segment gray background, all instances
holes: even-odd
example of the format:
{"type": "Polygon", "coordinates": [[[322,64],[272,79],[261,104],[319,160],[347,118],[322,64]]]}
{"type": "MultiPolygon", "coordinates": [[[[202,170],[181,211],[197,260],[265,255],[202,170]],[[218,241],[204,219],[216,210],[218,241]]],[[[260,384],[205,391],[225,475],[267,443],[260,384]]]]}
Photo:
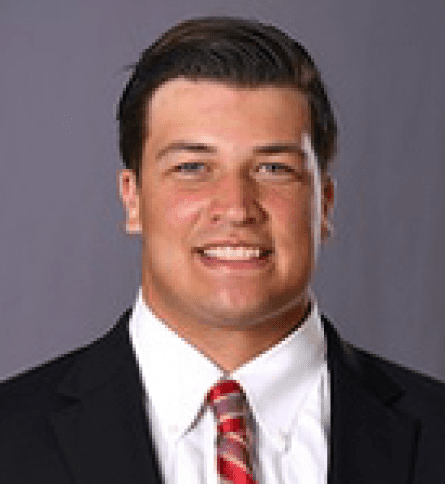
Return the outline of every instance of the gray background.
{"type": "Polygon", "coordinates": [[[139,53],[169,26],[190,16],[226,14],[247,16],[278,25],[307,46],[322,71],[337,113],[341,132],[340,151],[334,174],[337,179],[336,235],[324,249],[315,285],[322,310],[333,319],[346,339],[400,363],[445,380],[444,258],[445,232],[444,159],[445,97],[442,91],[445,77],[445,3],[439,0],[258,0],[177,0],[173,1],[111,0],[2,0],[0,7],[0,129],[1,163],[0,190],[1,217],[0,288],[0,377],[6,377],[87,342],[105,332],[134,299],[139,281],[139,240],[125,236],[119,226],[124,216],[116,196],[115,176],[120,167],[113,108],[127,79],[122,67],[137,60],[139,53]]]}

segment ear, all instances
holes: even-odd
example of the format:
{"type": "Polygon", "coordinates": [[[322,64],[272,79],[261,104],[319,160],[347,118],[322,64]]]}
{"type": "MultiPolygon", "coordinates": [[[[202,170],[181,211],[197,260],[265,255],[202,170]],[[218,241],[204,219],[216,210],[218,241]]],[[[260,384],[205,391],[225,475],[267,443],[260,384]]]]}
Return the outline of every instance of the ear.
{"type": "Polygon", "coordinates": [[[129,169],[123,169],[118,172],[117,183],[118,185],[119,197],[125,209],[126,214],[125,223],[125,229],[128,234],[140,234],[142,231],[142,226],[140,216],[140,204],[139,189],[137,184],[135,172],[129,169]]]}
{"type": "Polygon", "coordinates": [[[321,239],[323,242],[330,236],[334,234],[334,228],[331,220],[332,213],[334,208],[335,196],[335,180],[331,176],[326,174],[322,176],[322,184],[323,188],[322,201],[322,209],[321,232],[321,239]]]}

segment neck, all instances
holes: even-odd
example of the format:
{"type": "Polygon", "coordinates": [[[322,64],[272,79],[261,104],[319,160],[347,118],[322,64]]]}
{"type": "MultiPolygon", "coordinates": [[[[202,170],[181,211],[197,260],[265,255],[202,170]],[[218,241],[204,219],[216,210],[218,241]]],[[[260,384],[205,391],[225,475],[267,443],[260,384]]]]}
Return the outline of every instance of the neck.
{"type": "Polygon", "coordinates": [[[239,323],[235,326],[210,324],[202,323],[202,318],[185,318],[183,311],[180,318],[170,310],[166,310],[150,293],[143,288],[143,299],[157,317],[163,320],[166,325],[211,360],[225,372],[230,373],[271,348],[285,338],[293,331],[300,327],[310,313],[311,305],[308,295],[302,298],[300,302],[284,313],[275,315],[255,325],[245,326],[239,323]],[[199,319],[200,323],[196,324],[199,319]]]}

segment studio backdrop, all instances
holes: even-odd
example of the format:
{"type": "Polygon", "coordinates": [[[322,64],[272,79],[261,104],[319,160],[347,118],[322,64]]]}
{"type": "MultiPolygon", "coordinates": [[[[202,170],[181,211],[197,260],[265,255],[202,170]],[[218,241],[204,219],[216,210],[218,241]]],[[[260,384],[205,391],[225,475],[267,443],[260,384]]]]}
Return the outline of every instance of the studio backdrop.
{"type": "Polygon", "coordinates": [[[334,218],[335,234],[324,247],[313,286],[322,311],[331,318],[345,339],[400,363],[445,381],[445,261],[445,87],[445,3],[440,0],[207,0],[19,0],[3,0],[0,5],[0,136],[1,158],[0,189],[0,309],[0,379],[17,373],[85,343],[103,334],[135,299],[140,276],[139,241],[122,233],[123,214],[116,193],[116,172],[122,167],[118,154],[114,108],[127,78],[125,69],[160,33],[181,20],[201,15],[237,15],[274,24],[303,43],[312,54],[323,75],[338,118],[340,134],[339,153],[332,170],[338,186],[334,218]]]}

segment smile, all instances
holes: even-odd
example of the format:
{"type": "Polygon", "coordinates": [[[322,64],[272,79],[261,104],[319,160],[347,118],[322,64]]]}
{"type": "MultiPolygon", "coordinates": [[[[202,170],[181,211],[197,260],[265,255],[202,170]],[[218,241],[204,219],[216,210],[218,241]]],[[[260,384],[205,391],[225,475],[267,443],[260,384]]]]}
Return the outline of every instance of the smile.
{"type": "Polygon", "coordinates": [[[237,261],[244,260],[253,260],[262,258],[268,255],[272,250],[265,249],[258,247],[242,247],[224,246],[222,247],[217,247],[198,249],[198,250],[204,257],[228,261],[233,260],[237,261]]]}
{"type": "Polygon", "coordinates": [[[240,247],[228,246],[214,246],[216,247],[200,248],[196,250],[201,263],[208,268],[213,269],[221,269],[226,271],[253,270],[264,269],[270,263],[272,250],[259,247],[248,247],[244,246],[240,247]]]}

